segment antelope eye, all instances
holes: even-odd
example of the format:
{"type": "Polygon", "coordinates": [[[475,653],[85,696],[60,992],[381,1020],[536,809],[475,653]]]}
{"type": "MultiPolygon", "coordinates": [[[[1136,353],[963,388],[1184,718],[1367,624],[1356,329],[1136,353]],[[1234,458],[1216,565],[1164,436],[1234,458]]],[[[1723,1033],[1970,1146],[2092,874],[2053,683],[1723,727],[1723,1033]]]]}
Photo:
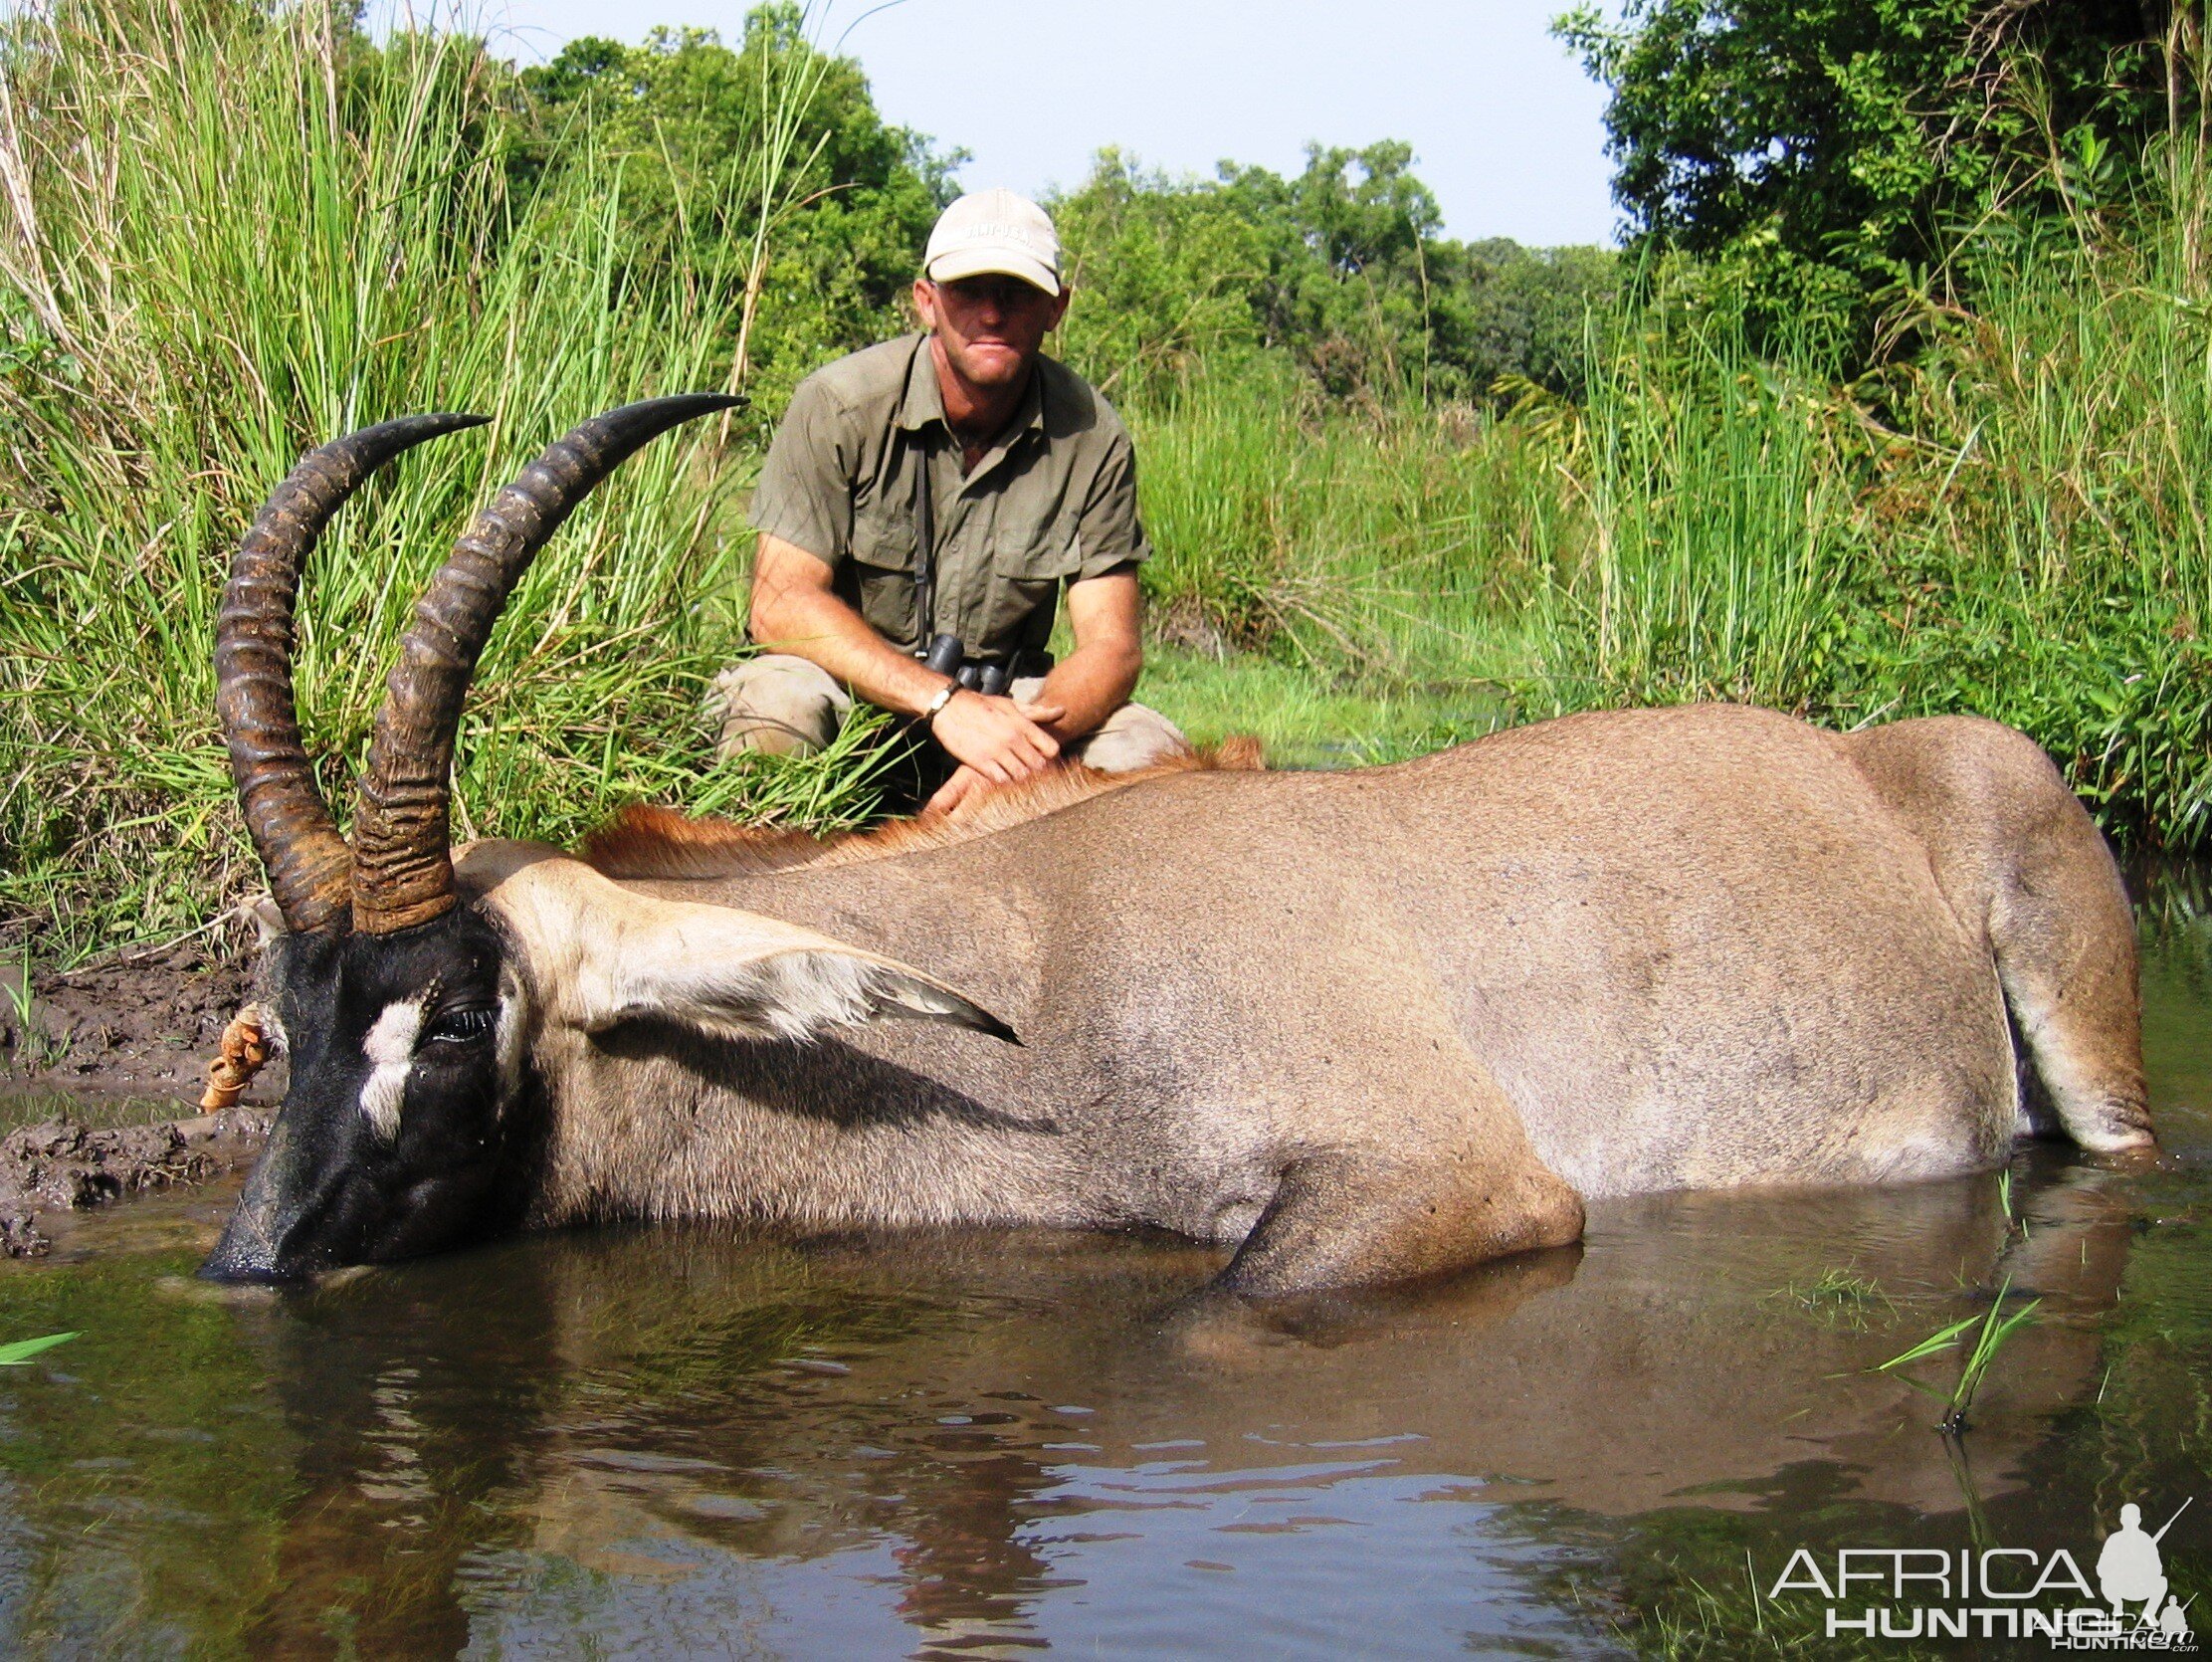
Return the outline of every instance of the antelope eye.
{"type": "Polygon", "coordinates": [[[440,1043],[464,1043],[484,1037],[493,1030],[496,1020],[495,1010],[489,1005],[466,1005],[451,1007],[441,1011],[424,1031],[420,1043],[425,1045],[440,1043]]]}

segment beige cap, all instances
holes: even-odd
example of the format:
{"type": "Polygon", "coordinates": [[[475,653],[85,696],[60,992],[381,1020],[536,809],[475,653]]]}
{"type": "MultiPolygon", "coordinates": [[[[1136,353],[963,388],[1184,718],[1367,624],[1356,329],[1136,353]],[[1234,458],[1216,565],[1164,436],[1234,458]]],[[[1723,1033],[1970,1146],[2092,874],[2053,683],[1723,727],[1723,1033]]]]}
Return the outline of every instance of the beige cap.
{"type": "Polygon", "coordinates": [[[1061,293],[1058,270],[1061,249],[1050,217],[1034,203],[1002,187],[965,194],[945,209],[929,235],[923,268],[930,281],[942,283],[985,274],[1012,275],[1054,297],[1061,293]]]}

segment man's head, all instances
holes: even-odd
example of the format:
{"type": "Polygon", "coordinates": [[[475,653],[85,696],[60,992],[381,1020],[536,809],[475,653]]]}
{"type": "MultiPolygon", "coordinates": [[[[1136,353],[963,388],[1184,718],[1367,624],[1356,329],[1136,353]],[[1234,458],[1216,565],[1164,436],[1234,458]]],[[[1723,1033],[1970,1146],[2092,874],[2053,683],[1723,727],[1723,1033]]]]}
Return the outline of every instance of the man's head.
{"type": "Polygon", "coordinates": [[[1068,306],[1068,291],[1059,278],[1059,244],[1050,218],[1036,205],[1008,190],[993,189],[964,195],[943,212],[931,234],[924,258],[924,272],[914,285],[915,306],[925,325],[934,332],[953,371],[977,388],[1016,386],[1068,306]]]}

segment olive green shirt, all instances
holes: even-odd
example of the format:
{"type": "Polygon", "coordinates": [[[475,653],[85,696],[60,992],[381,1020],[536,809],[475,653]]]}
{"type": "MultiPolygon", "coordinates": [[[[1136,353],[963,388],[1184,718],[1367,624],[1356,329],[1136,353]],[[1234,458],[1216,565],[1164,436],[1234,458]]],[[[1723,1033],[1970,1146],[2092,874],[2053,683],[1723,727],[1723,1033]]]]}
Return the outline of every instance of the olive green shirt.
{"type": "Polygon", "coordinates": [[[1127,433],[1106,401],[1065,365],[1040,355],[1017,413],[972,472],[963,476],[961,446],[947,426],[927,335],[913,334],[853,353],[819,370],[799,385],[770,450],[750,508],[750,524],[822,560],[833,571],[833,589],[893,646],[911,653],[937,632],[956,634],[970,657],[997,659],[1019,648],[1042,648],[1050,636],[1062,584],[1103,575],[1150,554],[1137,516],[1133,452],[1127,433]],[[935,567],[933,620],[915,618],[915,467],[926,466],[930,492],[935,567]]]}

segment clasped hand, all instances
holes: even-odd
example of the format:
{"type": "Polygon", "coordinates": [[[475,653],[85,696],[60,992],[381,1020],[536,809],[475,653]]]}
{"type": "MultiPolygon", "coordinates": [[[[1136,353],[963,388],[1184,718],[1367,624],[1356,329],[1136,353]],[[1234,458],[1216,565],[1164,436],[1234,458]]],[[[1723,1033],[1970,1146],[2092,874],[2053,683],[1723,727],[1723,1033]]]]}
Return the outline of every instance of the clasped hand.
{"type": "Polygon", "coordinates": [[[1060,745],[1047,727],[1067,715],[1062,706],[1016,702],[1011,698],[961,691],[937,715],[931,725],[934,737],[962,765],[925,806],[924,812],[947,812],[983,783],[1010,784],[1038,773],[1058,758],[1060,745]]]}

